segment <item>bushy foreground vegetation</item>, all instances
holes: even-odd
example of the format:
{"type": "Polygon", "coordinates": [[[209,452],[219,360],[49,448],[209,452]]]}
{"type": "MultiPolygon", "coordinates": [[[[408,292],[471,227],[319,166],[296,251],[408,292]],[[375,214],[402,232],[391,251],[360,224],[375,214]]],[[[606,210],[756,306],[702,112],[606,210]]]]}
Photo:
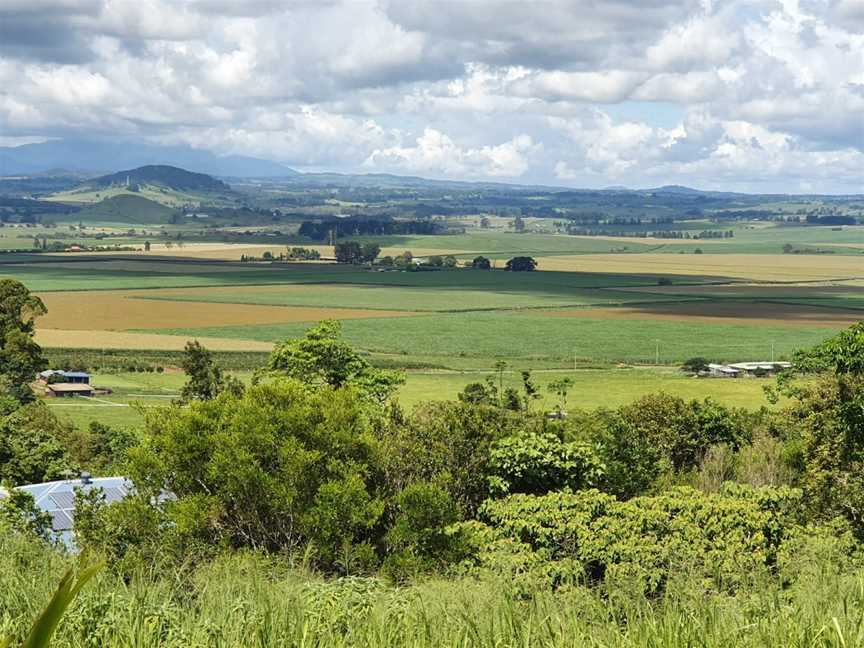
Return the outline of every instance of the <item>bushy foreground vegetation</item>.
{"type": "MultiPolygon", "coordinates": [[[[176,573],[140,574],[128,581],[106,569],[80,595],[63,620],[53,644],[57,648],[117,646],[162,646],[168,648],[208,648],[212,646],[410,648],[559,646],[570,647],[785,646],[857,646],[863,633],[864,577],[860,572],[840,573],[831,556],[804,556],[786,569],[799,579],[786,586],[780,576],[753,575],[748,593],[737,595],[708,593],[684,571],[670,581],[665,596],[653,599],[626,585],[571,585],[527,591],[513,588],[507,581],[468,577],[431,579],[396,588],[376,578],[361,577],[326,579],[284,559],[248,553],[234,553],[176,573]]],[[[49,548],[6,534],[0,536],[0,576],[4,584],[0,609],[0,632],[22,633],[50,595],[66,562],[49,548]]]]}
{"type": "MultiPolygon", "coordinates": [[[[430,402],[405,412],[394,398],[402,376],[373,366],[341,339],[338,323],[326,322],[278,346],[247,387],[228,378],[201,344],[189,343],[184,361],[189,378],[180,402],[146,411],[144,428],[131,435],[98,426],[83,433],[63,428],[19,379],[43,363],[29,335],[39,306],[19,286],[4,286],[17,297],[3,313],[3,372],[10,389],[0,420],[0,477],[12,485],[48,479],[66,471],[121,472],[133,480],[137,492],[121,502],[106,504],[98,491],[78,494],[74,542],[90,556],[103,556],[109,566],[61,624],[59,645],[523,646],[528,645],[853,645],[864,638],[864,570],[860,553],[864,516],[864,322],[796,358],[806,377],[784,376],[767,396],[786,395],[789,405],[752,412],[656,393],[622,407],[569,413],[540,409],[533,377],[526,371],[518,390],[491,379],[468,387],[456,402],[430,402]]],[[[0,632],[22,637],[70,556],[52,542],[45,519],[25,497],[14,496],[0,505],[0,632]]],[[[570,385],[560,380],[555,395],[565,400],[570,385]]]]}

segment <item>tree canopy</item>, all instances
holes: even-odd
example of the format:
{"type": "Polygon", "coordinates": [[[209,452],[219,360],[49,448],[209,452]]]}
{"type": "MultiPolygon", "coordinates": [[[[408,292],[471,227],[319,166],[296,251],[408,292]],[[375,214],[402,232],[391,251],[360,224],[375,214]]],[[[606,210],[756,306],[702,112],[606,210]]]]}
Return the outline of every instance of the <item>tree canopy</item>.
{"type": "Polygon", "coordinates": [[[521,271],[531,271],[535,270],[538,264],[534,258],[526,256],[517,256],[508,260],[505,266],[505,270],[514,272],[521,271]]]}
{"type": "Polygon", "coordinates": [[[39,346],[33,338],[35,319],[47,312],[43,302],[18,281],[3,278],[0,282],[0,390],[21,402],[32,400],[33,395],[29,385],[35,378],[37,373],[47,366],[39,346]]]}
{"type": "Polygon", "coordinates": [[[379,401],[387,400],[404,379],[400,373],[375,368],[341,337],[341,323],[329,319],[306,331],[302,338],[290,339],[277,346],[271,355],[267,368],[272,373],[285,375],[309,384],[324,384],[337,388],[349,385],[379,401]]]}

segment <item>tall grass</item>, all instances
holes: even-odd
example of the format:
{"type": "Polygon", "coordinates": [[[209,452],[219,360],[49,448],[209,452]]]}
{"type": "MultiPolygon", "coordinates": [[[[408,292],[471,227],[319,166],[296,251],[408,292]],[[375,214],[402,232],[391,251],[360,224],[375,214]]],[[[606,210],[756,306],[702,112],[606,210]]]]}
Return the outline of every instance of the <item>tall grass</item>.
{"type": "MultiPolygon", "coordinates": [[[[554,591],[518,592],[509,583],[468,578],[438,579],[399,588],[373,578],[326,579],[288,566],[283,560],[237,553],[196,568],[159,576],[144,574],[127,582],[105,570],[79,596],[60,624],[53,647],[293,647],[430,648],[471,647],[508,648],[541,646],[604,647],[854,646],[864,642],[864,572],[843,574],[829,563],[802,561],[797,582],[789,586],[770,576],[748,591],[730,594],[709,593],[684,575],[669,582],[664,597],[652,600],[624,586],[592,588],[577,586],[554,591]]],[[[0,633],[23,637],[70,560],[49,549],[12,536],[0,536],[0,633]]]]}

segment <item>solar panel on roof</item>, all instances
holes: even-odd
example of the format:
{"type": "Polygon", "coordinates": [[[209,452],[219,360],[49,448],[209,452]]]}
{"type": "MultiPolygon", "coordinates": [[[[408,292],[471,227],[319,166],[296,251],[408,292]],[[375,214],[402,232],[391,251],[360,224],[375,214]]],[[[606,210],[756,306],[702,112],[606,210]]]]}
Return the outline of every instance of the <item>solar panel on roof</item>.
{"type": "Polygon", "coordinates": [[[62,509],[67,509],[74,508],[75,496],[74,492],[66,491],[52,493],[50,496],[57,508],[62,509]]]}
{"type": "Polygon", "coordinates": [[[113,503],[122,500],[124,496],[123,490],[115,487],[107,487],[103,489],[106,503],[113,503]]]}
{"type": "Polygon", "coordinates": [[[55,531],[59,531],[72,529],[73,524],[72,519],[68,512],[59,510],[50,512],[52,519],[52,529],[55,531]]]}

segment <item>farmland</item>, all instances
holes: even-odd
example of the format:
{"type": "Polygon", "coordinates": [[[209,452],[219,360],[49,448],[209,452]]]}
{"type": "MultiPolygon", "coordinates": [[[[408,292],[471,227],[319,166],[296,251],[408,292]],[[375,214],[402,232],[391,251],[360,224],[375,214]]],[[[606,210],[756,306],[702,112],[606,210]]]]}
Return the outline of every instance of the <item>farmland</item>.
{"type": "MultiPolygon", "coordinates": [[[[513,381],[521,369],[562,372],[577,367],[571,406],[618,405],[657,388],[692,397],[711,394],[726,402],[754,407],[763,403],[760,382],[690,381],[674,369],[689,357],[700,356],[719,361],[788,358],[795,349],[812,345],[859,319],[864,308],[864,259],[855,247],[864,239],[859,228],[805,230],[823,245],[844,246],[835,254],[766,254],[741,251],[765,249],[780,227],[736,227],[736,238],[719,241],[672,241],[534,233],[516,235],[498,230],[443,236],[381,237],[382,253],[452,253],[464,260],[483,253],[499,261],[515,254],[537,255],[540,271],[528,273],[458,269],[429,272],[372,271],[364,267],[319,263],[238,263],[241,254],[256,256],[285,249],[264,244],[201,242],[170,248],[157,241],[150,253],[115,254],[13,255],[0,259],[0,276],[16,277],[41,296],[48,309],[36,332],[43,347],[77,349],[179,350],[193,337],[215,351],[265,351],[323,319],[341,320],[345,338],[378,364],[409,369],[400,400],[409,407],[422,400],[453,397],[468,383],[483,377],[499,359],[509,362],[513,381]],[[705,248],[702,254],[683,253],[690,245],[705,248]],[[643,369],[616,370],[619,364],[643,369]]],[[[80,425],[97,412],[117,421],[136,422],[133,399],[120,385],[108,402],[57,406],[80,425]]],[[[804,228],[783,228],[784,240],[794,240],[804,228]]],[[[325,256],[333,248],[315,246],[325,256]]]]}
{"type": "MultiPolygon", "coordinates": [[[[686,399],[710,397],[729,406],[755,409],[768,405],[762,388],[771,383],[771,379],[723,380],[700,380],[685,376],[674,368],[607,368],[603,369],[557,370],[539,370],[534,374],[541,398],[536,402],[538,408],[553,408],[556,401],[548,387],[552,381],[568,378],[573,381],[572,393],[568,399],[568,407],[585,409],[619,407],[641,396],[659,391],[676,394],[686,399]]],[[[102,388],[110,388],[113,394],[92,399],[56,400],[49,403],[55,412],[82,429],[94,420],[112,426],[134,426],[140,424],[146,408],[163,406],[178,397],[185,378],[182,372],[151,373],[125,372],[99,372],[93,375],[93,383],[102,388]]],[[[398,392],[398,402],[408,410],[420,403],[432,399],[454,399],[467,383],[485,380],[488,376],[498,381],[498,376],[490,372],[470,371],[435,371],[422,370],[408,372],[405,383],[398,392]]],[[[501,376],[502,386],[517,388],[520,383],[519,373],[508,368],[501,376]]],[[[233,373],[244,382],[250,381],[251,372],[243,371],[233,373]]]]}
{"type": "MultiPolygon", "coordinates": [[[[790,585],[810,590],[813,579],[796,581],[811,552],[825,557],[813,571],[839,573],[848,566],[842,526],[813,526],[793,507],[778,527],[775,519],[787,500],[818,501],[826,488],[803,491],[814,456],[807,442],[824,421],[801,415],[805,407],[843,429],[823,375],[793,378],[801,391],[783,391],[764,366],[739,379],[696,377],[681,364],[785,360],[832,337],[864,316],[864,227],[812,227],[800,214],[844,218],[822,203],[778,204],[769,221],[728,220],[703,204],[737,199],[703,196],[685,214],[675,205],[642,213],[644,197],[619,196],[594,212],[545,207],[545,217],[514,218],[514,206],[490,200],[501,213],[440,216],[421,204],[424,217],[390,216],[410,201],[368,205],[327,187],[317,199],[298,191],[285,205],[248,192],[241,206],[234,192],[202,216],[179,193],[154,204],[112,185],[109,198],[64,215],[62,202],[49,218],[3,228],[0,276],[20,280],[48,309],[36,322],[35,338],[53,368],[86,370],[97,391],[93,397],[45,398],[4,419],[8,436],[22,435],[25,455],[32,436],[58,464],[36,475],[31,461],[11,463],[13,479],[33,484],[84,469],[96,475],[119,474],[160,489],[119,513],[119,543],[76,531],[76,542],[108,552],[111,567],[89,601],[105,596],[107,579],[151,569],[179,587],[176,603],[200,611],[203,598],[173,573],[220,564],[214,549],[251,547],[274,570],[269,597],[290,578],[307,579],[305,564],[327,579],[296,586],[303,601],[339,584],[361,608],[379,594],[404,612],[403,595],[438,588],[430,578],[465,574],[459,588],[501,577],[515,588],[503,596],[523,613],[546,590],[580,611],[586,601],[644,600],[650,623],[658,606],[688,592],[673,580],[694,584],[687,601],[705,600],[706,591],[752,608],[752,592],[775,592],[754,574],[784,591],[777,608],[788,609],[790,585]],[[505,271],[507,261],[529,255],[540,263],[536,271],[505,271]],[[556,538],[549,547],[524,538],[526,528],[548,529],[556,538]],[[162,508],[157,491],[178,496],[162,508]],[[574,528],[581,554],[572,554],[574,528]],[[365,208],[366,219],[347,216],[365,208]]],[[[2,628],[34,613],[26,614],[0,615],[2,628]]],[[[263,563],[255,563],[246,581],[269,573],[263,563]]],[[[450,193],[440,198],[445,212],[455,211],[450,193]]],[[[220,571],[213,583],[241,582],[220,571]]],[[[524,644],[537,643],[538,631],[528,628],[524,644]]],[[[737,612],[724,638],[743,623],[737,612]]],[[[147,613],[166,629],[164,612],[147,613]]],[[[836,483],[861,471],[856,463],[836,483]]],[[[341,598],[330,611],[355,604],[341,598]]],[[[19,383],[38,371],[30,364],[19,383]]],[[[859,219],[859,205],[843,207],[859,219]]]]}

